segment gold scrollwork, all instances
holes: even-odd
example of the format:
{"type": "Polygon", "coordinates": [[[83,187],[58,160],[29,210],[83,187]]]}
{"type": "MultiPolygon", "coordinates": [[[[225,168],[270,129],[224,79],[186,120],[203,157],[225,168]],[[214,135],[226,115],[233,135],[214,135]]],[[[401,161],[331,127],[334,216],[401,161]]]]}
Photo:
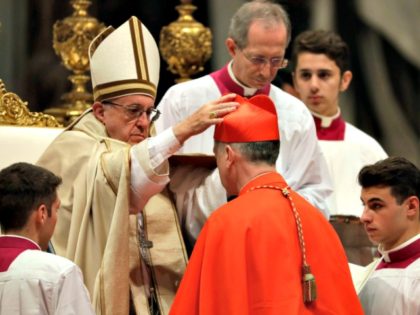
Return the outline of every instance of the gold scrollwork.
{"type": "Polygon", "coordinates": [[[0,125],[12,125],[27,126],[50,127],[62,127],[53,116],[47,115],[43,113],[37,112],[30,112],[27,106],[27,102],[22,101],[20,97],[16,94],[9,91],[8,93],[2,80],[0,78],[0,125]]]}

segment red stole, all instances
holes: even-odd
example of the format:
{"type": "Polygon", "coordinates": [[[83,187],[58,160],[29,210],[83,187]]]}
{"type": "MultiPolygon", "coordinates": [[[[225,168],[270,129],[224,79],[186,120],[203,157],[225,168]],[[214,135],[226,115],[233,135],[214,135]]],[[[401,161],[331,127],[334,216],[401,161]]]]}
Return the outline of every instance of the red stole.
{"type": "Polygon", "coordinates": [[[386,262],[383,258],[377,267],[376,270],[387,268],[405,268],[415,261],[420,258],[420,238],[412,243],[405,247],[393,252],[388,253],[389,258],[391,262],[386,262]]]}
{"type": "Polygon", "coordinates": [[[333,120],[330,126],[328,127],[322,127],[321,124],[322,122],[320,118],[313,116],[314,120],[316,126],[317,136],[319,140],[331,140],[342,141],[344,140],[345,132],[345,123],[340,114],[340,116],[333,120]]]}
{"type": "MultiPolygon", "coordinates": [[[[222,95],[230,93],[235,93],[241,96],[244,96],[244,89],[233,80],[229,74],[228,69],[228,64],[219,70],[211,73],[210,75],[213,79],[218,87],[222,95]]],[[[270,83],[261,89],[258,89],[254,95],[263,94],[268,95],[270,91],[270,83]]]]}
{"type": "Polygon", "coordinates": [[[11,263],[24,251],[29,249],[32,250],[39,250],[39,247],[34,243],[29,240],[23,238],[11,236],[0,236],[0,272],[7,271],[11,263]]]}

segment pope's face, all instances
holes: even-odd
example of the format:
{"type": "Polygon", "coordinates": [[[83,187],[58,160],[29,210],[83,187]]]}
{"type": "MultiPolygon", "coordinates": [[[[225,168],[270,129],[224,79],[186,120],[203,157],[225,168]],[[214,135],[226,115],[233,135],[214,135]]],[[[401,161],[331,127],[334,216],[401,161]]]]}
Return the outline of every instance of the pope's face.
{"type": "Polygon", "coordinates": [[[95,114],[98,119],[104,124],[109,137],[131,144],[136,144],[147,138],[149,134],[150,120],[145,112],[153,108],[154,100],[150,96],[142,95],[131,95],[104,101],[100,104],[102,111],[99,111],[99,116],[95,114]],[[137,117],[136,117],[135,113],[139,111],[145,111],[137,117]]]}
{"type": "Polygon", "coordinates": [[[396,199],[391,193],[391,187],[373,186],[374,187],[363,188],[361,194],[361,198],[364,205],[364,209],[361,218],[368,236],[371,241],[377,244],[381,244],[385,250],[392,249],[406,241],[409,237],[406,235],[409,228],[409,220],[407,217],[407,210],[409,206],[409,198],[399,204],[396,199]]]}
{"type": "Polygon", "coordinates": [[[287,31],[284,24],[278,24],[268,27],[264,22],[258,21],[254,21],[250,26],[248,33],[248,45],[241,50],[231,39],[231,45],[228,44],[228,48],[233,60],[233,71],[236,78],[244,85],[253,88],[262,88],[273,81],[276,75],[279,67],[273,65],[271,61],[283,61],[285,52],[287,47],[287,31]],[[265,60],[265,63],[255,61],[265,60]]]}
{"type": "Polygon", "coordinates": [[[298,55],[293,78],[294,80],[294,86],[300,98],[312,112],[326,116],[333,116],[338,112],[339,100],[339,96],[340,92],[346,90],[348,86],[348,72],[342,77],[340,69],[337,65],[334,60],[330,59],[324,54],[316,54],[308,52],[303,52],[298,55]]]}

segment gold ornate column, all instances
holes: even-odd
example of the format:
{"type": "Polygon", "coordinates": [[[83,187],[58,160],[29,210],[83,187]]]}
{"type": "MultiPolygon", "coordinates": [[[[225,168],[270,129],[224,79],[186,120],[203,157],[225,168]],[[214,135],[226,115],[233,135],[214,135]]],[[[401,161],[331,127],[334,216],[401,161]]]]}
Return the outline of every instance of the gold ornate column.
{"type": "Polygon", "coordinates": [[[190,76],[203,71],[205,62],[209,59],[212,53],[212,35],[209,28],[205,27],[200,23],[195,20],[192,13],[198,8],[191,4],[191,0],[181,0],[181,4],[175,7],[179,14],[179,19],[162,28],[160,35],[160,50],[163,58],[168,64],[168,68],[171,72],[180,76],[176,81],[176,83],[191,80],[190,76]]]}
{"type": "Polygon", "coordinates": [[[88,15],[87,9],[91,4],[91,0],[71,0],[70,3],[74,10],[72,16],[56,22],[53,27],[53,47],[57,55],[61,57],[63,63],[66,68],[73,72],[68,78],[72,83],[72,90],[62,96],[61,103],[59,107],[47,109],[45,112],[54,116],[62,123],[66,125],[76,118],[88,108],[92,105],[93,99],[92,94],[86,89],[86,85],[90,80],[90,76],[86,74],[89,69],[88,47],[93,38],[103,30],[105,26],[94,18],[88,15]]]}

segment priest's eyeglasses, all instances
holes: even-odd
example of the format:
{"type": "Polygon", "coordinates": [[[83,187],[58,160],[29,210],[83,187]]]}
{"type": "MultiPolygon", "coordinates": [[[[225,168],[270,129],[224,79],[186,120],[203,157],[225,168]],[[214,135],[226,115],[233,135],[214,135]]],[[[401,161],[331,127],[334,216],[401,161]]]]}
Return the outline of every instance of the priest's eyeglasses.
{"type": "Polygon", "coordinates": [[[274,57],[270,59],[266,57],[248,54],[242,50],[241,51],[242,53],[248,61],[249,61],[254,65],[258,67],[262,68],[269,64],[271,68],[276,69],[281,69],[286,68],[288,64],[288,60],[284,58],[282,58],[274,57]]]}
{"type": "Polygon", "coordinates": [[[114,106],[122,109],[124,112],[126,116],[129,121],[136,120],[140,117],[145,113],[148,121],[152,123],[153,122],[157,120],[160,116],[160,111],[154,108],[149,108],[146,110],[135,104],[126,106],[109,101],[103,101],[102,104],[107,105],[114,106]]]}

